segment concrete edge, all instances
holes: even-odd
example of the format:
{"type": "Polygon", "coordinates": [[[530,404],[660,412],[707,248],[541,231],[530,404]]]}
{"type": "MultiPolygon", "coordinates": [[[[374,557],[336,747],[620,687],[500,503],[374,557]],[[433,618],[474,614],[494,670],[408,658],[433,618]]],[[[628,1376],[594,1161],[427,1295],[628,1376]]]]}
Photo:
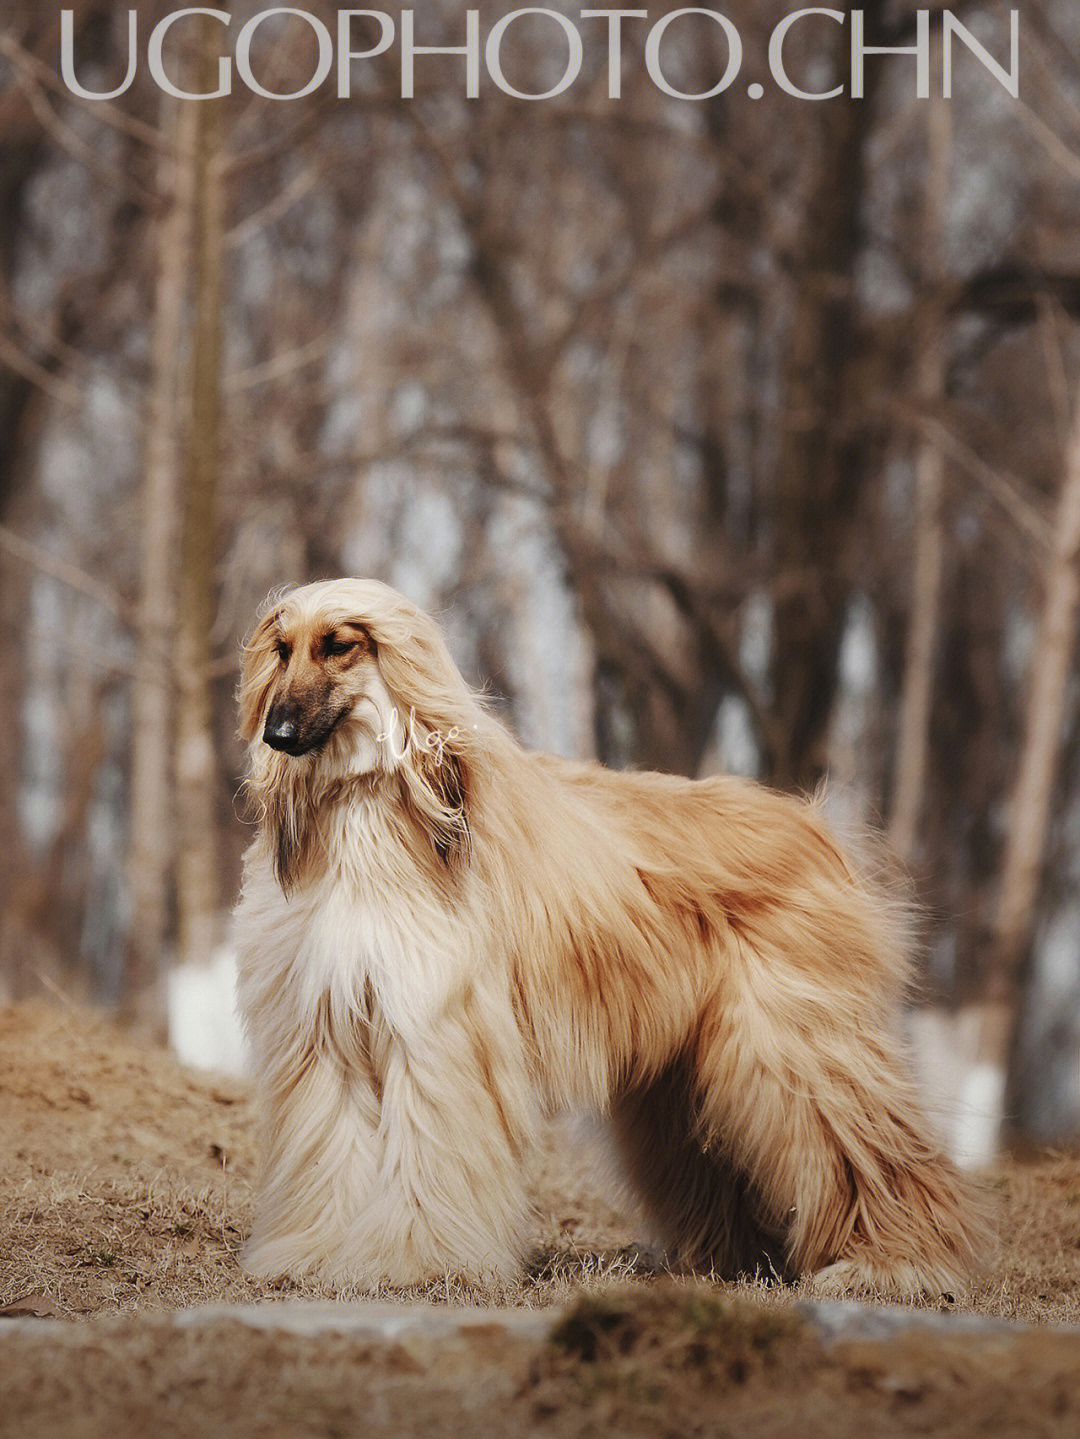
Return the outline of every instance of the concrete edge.
{"type": "MultiPolygon", "coordinates": [[[[103,1328],[145,1321],[148,1325],[187,1330],[238,1323],[252,1329],[309,1337],[336,1334],[371,1343],[436,1342],[470,1338],[470,1332],[496,1332],[512,1342],[541,1343],[570,1311],[567,1305],[530,1309],[439,1305],[421,1301],[316,1301],[285,1299],[252,1304],[207,1304],[179,1310],[119,1311],[74,1321],[18,1316],[0,1318],[0,1343],[5,1335],[33,1336],[43,1340],[100,1333],[103,1328]]],[[[1080,1326],[1036,1326],[1025,1322],[961,1313],[922,1310],[902,1305],[877,1305],[855,1300],[802,1300],[782,1312],[797,1314],[828,1344],[852,1340],[885,1340],[909,1332],[1011,1336],[1018,1337],[1036,1332],[1080,1336],[1080,1326]]]]}

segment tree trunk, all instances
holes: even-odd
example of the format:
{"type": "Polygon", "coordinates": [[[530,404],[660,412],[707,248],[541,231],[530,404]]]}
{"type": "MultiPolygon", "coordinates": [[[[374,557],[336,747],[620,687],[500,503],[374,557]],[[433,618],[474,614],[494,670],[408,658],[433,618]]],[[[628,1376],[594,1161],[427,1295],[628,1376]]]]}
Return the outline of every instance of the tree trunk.
{"type": "MultiPolygon", "coordinates": [[[[828,729],[836,693],[837,663],[850,591],[842,567],[848,513],[855,502],[855,459],[850,436],[845,433],[855,308],[854,275],[864,192],[865,148],[874,113],[871,98],[860,101],[836,100],[820,107],[821,139],[797,237],[793,240],[788,295],[791,307],[774,487],[775,506],[773,652],[776,730],[771,781],[784,788],[813,789],[826,773],[828,729]]],[[[868,28],[872,28],[879,6],[869,13],[868,28]]]]}
{"type": "Polygon", "coordinates": [[[977,1007],[978,1036],[976,1050],[978,1072],[991,1078],[1000,1103],[989,1127],[994,1148],[1000,1140],[1006,1084],[1016,1033],[1022,967],[1029,955],[1035,929],[1054,797],[1065,740],[1068,687],[1080,620],[1080,396],[1074,410],[1065,459],[1065,468],[1046,571],[1043,607],[1031,665],[1024,744],[1012,798],[1008,836],[1002,866],[999,906],[982,1000],[977,1007]]]}
{"type": "MultiPolygon", "coordinates": [[[[944,570],[945,538],[942,510],[945,462],[939,447],[926,438],[919,442],[915,466],[916,494],[912,598],[898,730],[897,761],[890,832],[893,849],[906,866],[914,865],[925,797],[932,699],[944,570]]],[[[947,206],[951,153],[950,104],[940,95],[931,102],[928,118],[928,167],[924,194],[922,323],[917,331],[916,384],[919,407],[931,416],[938,414],[946,391],[947,349],[943,289],[944,275],[943,230],[947,206]]]]}
{"type": "Polygon", "coordinates": [[[168,209],[160,223],[158,271],[156,280],[152,387],[149,399],[141,515],[141,590],[138,619],[138,661],[132,696],[132,755],[128,875],[131,897],[131,930],[121,1007],[127,1018],[162,1032],[164,1025],[162,962],[168,925],[169,884],[176,853],[171,783],[171,757],[173,740],[174,672],[169,660],[175,643],[176,595],[175,549],[179,530],[178,365],[190,255],[196,105],[165,99],[163,132],[170,137],[172,153],[165,156],[160,167],[160,191],[169,197],[168,209]]]}
{"type": "MultiPolygon", "coordinates": [[[[223,256],[222,194],[216,100],[192,105],[196,113],[194,180],[193,280],[195,307],[191,357],[190,434],[183,509],[178,639],[179,673],[177,731],[178,866],[177,871],[178,962],[208,962],[218,938],[219,906],[216,824],[216,772],[209,644],[214,608],[216,542],[215,489],[219,450],[221,383],[221,320],[223,256]]],[[[210,46],[204,46],[204,69],[212,66],[210,46]]],[[[212,68],[203,77],[205,89],[213,88],[212,68]]]]}

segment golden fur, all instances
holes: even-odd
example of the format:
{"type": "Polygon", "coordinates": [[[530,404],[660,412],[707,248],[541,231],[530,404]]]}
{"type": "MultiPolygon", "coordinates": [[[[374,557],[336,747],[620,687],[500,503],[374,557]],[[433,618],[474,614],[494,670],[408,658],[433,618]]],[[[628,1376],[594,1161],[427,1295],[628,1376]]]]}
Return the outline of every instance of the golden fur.
{"type": "Polygon", "coordinates": [[[245,649],[240,704],[260,831],[247,856],[237,923],[241,995],[264,1111],[263,1167],[245,1266],[258,1275],[311,1275],[332,1282],[415,1284],[449,1272],[482,1279],[517,1273],[528,1232],[522,1167],[541,1111],[591,1105],[609,1114],[625,1168],[672,1263],[732,1273],[776,1270],[896,1293],[939,1292],[960,1286],[973,1258],[975,1223],[963,1184],[929,1138],[894,1028],[910,947],[904,907],[839,849],[815,806],[731,777],[694,781],[650,773],[616,773],[524,751],[461,678],[433,621],[390,588],[371,580],[310,584],[271,604],[245,649]],[[272,750],[263,733],[299,752],[272,750]]]}

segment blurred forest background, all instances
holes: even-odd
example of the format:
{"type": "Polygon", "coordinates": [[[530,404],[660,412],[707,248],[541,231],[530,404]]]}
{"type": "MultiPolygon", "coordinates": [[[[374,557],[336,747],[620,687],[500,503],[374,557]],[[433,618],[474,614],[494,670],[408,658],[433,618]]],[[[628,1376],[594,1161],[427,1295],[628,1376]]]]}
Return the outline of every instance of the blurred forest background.
{"type": "MultiPolygon", "coordinates": [[[[976,1159],[993,1148],[1001,1116],[1037,1140],[1080,1135],[1080,700],[1073,665],[1080,608],[1080,8],[1071,0],[1024,0],[1019,102],[958,47],[954,100],[916,101],[913,60],[867,61],[867,99],[813,104],[738,86],[703,104],[668,99],[647,79],[629,21],[622,100],[611,102],[599,21],[581,80],[562,98],[528,105],[487,85],[467,102],[461,58],[419,58],[416,99],[401,100],[398,51],[354,66],[351,100],[326,88],[288,105],[238,93],[204,105],[169,99],[146,73],[145,35],[170,6],[139,3],[141,62],[135,85],[114,103],[77,100],[59,80],[59,12],[28,0],[6,0],[0,32],[0,885],[0,997],[54,993],[160,1023],[167,968],[218,963],[247,839],[233,711],[238,645],[269,588],[341,572],[382,577],[440,615],[464,672],[491,692],[528,745],[694,775],[729,769],[808,791],[827,775],[839,818],[883,824],[927,911],[922,986],[912,1023],[934,1104],[953,1148],[976,1159]]],[[[118,87],[127,65],[127,5],[73,0],[77,75],[90,90],[118,87]]],[[[664,45],[671,83],[704,91],[727,63],[716,25],[682,18],[664,45]]],[[[285,16],[266,23],[260,80],[280,92],[305,85],[316,57],[311,27],[285,16]]],[[[510,81],[536,91],[562,74],[566,46],[543,20],[518,24],[503,56],[510,81]]],[[[847,79],[848,31],[826,21],[789,44],[792,77],[819,90],[847,79]]],[[[733,13],[747,46],[746,79],[762,74],[769,29],[796,6],[747,0],[733,13]]],[[[1002,63],[1009,55],[1007,6],[958,2],[950,8],[1002,63]]],[[[866,0],[868,41],[913,44],[914,6],[866,0]]],[[[462,44],[464,6],[431,0],[416,15],[422,44],[462,44]]],[[[511,6],[480,5],[484,28],[511,6]]]]}

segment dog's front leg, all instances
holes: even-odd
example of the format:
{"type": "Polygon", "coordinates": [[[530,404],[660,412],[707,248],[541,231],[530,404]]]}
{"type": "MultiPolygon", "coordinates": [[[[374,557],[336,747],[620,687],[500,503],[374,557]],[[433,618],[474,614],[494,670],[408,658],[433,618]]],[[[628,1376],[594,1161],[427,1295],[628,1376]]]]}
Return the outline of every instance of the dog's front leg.
{"type": "Polygon", "coordinates": [[[263,1158],[257,1190],[253,1231],[241,1258],[242,1267],[255,1276],[333,1279],[346,1267],[352,1225],[370,1201],[378,1165],[377,1133],[380,1107],[371,1066],[355,1062],[346,1066],[333,1050],[313,1043],[301,1051],[265,1056],[266,1063],[257,1063],[263,1158]]]}
{"type": "Polygon", "coordinates": [[[349,1255],[338,1279],[405,1286],[451,1275],[479,1281],[514,1277],[520,1270],[527,1210],[521,1163],[532,1125],[532,1095],[520,1039],[508,1002],[483,998],[471,988],[440,1005],[437,1012],[392,1036],[385,1069],[379,1132],[380,1166],[373,1202],[353,1229],[349,1255]]]}

